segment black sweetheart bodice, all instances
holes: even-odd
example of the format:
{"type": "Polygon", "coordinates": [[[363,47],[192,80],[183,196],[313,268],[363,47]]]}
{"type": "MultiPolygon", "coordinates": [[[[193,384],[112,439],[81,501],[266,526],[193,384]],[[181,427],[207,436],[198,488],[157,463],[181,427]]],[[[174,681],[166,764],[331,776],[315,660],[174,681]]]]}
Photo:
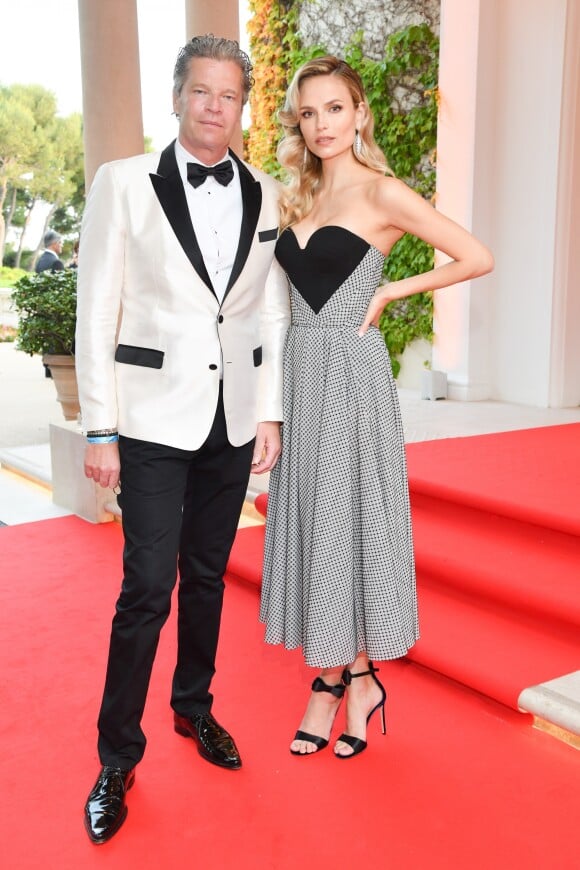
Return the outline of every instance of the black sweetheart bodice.
{"type": "Polygon", "coordinates": [[[280,235],[275,248],[276,257],[290,280],[293,321],[308,319],[308,314],[322,317],[322,311],[335,322],[349,315],[347,309],[363,312],[381,280],[384,255],[364,239],[344,227],[328,225],[316,230],[310,237],[305,247],[301,248],[292,229],[288,228],[280,235]]]}
{"type": "Polygon", "coordinates": [[[368,242],[345,228],[337,226],[323,226],[315,231],[310,237],[305,247],[301,249],[292,228],[285,230],[281,235],[276,245],[276,256],[292,283],[296,287],[315,313],[319,312],[339,287],[346,281],[363,259],[371,247],[368,242]]]}

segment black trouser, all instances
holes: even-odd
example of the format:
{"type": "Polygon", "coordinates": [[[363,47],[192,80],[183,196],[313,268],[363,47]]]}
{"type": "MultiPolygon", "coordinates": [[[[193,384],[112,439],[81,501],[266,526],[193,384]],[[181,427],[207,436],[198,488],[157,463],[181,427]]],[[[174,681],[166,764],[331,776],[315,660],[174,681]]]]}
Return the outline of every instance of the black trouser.
{"type": "Polygon", "coordinates": [[[188,451],[120,436],[121,476],[121,504],[125,542],[123,558],[124,578],[112,626],[106,681],[99,719],[99,754],[102,763],[129,769],[142,759],[146,742],[141,722],[160,631],[169,614],[171,597],[179,566],[178,621],[178,651],[170,705],[181,715],[210,711],[213,698],[209,689],[214,672],[223,596],[223,577],[248,484],[254,442],[235,448],[228,443],[221,392],[211,432],[200,450],[188,451]]]}

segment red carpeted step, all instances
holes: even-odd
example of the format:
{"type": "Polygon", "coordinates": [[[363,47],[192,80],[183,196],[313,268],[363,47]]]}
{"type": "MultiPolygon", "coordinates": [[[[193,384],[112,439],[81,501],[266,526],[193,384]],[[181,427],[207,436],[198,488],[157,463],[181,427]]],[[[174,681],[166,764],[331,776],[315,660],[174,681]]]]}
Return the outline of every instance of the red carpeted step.
{"type": "MultiPolygon", "coordinates": [[[[435,502],[422,496],[413,496],[413,520],[417,571],[432,582],[462,589],[464,593],[486,598],[534,614],[580,625],[580,596],[578,586],[580,566],[580,539],[477,511],[447,503],[435,502]]],[[[263,556],[264,526],[255,526],[239,530],[228,562],[228,574],[260,586],[263,556]]]]}
{"type": "Polygon", "coordinates": [[[267,511],[268,493],[261,493],[257,495],[254,503],[255,509],[265,517],[267,511]]]}
{"type": "Polygon", "coordinates": [[[261,587],[265,528],[264,524],[238,529],[228,562],[226,579],[232,578],[261,587]]]}
{"type": "Polygon", "coordinates": [[[559,426],[417,443],[407,445],[410,491],[446,500],[573,534],[580,535],[580,463],[578,457],[580,450],[580,423],[559,426]]]}
{"type": "Polygon", "coordinates": [[[510,606],[519,611],[576,624],[580,633],[580,537],[570,535],[436,499],[413,493],[411,500],[417,572],[434,583],[462,589],[464,593],[510,606]]]}
{"type": "MultiPolygon", "coordinates": [[[[580,464],[574,461],[580,441],[580,425],[572,425],[408,445],[408,456],[422,637],[409,658],[516,709],[518,696],[524,688],[578,669],[580,656],[580,464]]],[[[265,528],[240,529],[231,556],[228,573],[260,587],[265,528]]],[[[257,506],[264,514],[268,497],[261,495],[257,506]]]]}
{"type": "Polygon", "coordinates": [[[525,688],[577,670],[580,659],[580,641],[578,632],[571,629],[564,631],[524,620],[492,606],[485,607],[475,602],[446,594],[440,589],[431,588],[419,583],[419,609],[421,638],[409,653],[408,658],[516,709],[519,694],[525,688]]]}
{"type": "MultiPolygon", "coordinates": [[[[521,610],[510,609],[502,599],[502,586],[497,582],[489,591],[487,603],[471,595],[468,582],[462,584],[461,557],[457,563],[458,576],[446,588],[434,583],[429,573],[423,578],[419,557],[418,586],[421,639],[409,654],[409,658],[517,710],[517,700],[522,689],[577,669],[580,658],[580,634],[577,628],[566,629],[559,623],[552,623],[547,616],[538,619],[525,612],[525,595],[522,589],[521,610]]],[[[259,588],[261,581],[264,526],[239,529],[228,566],[227,579],[236,579],[259,588]]],[[[421,539],[420,524],[416,531],[421,539]]],[[[548,600],[547,607],[554,604],[548,600]]]]}

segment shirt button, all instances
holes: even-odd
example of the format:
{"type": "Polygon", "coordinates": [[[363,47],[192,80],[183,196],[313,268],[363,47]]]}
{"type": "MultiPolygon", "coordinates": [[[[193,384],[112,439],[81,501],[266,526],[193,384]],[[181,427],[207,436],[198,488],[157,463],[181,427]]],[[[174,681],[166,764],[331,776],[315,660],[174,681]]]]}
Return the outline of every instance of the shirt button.
{"type": "Polygon", "coordinates": [[[220,314],[218,317],[218,323],[222,323],[224,319],[223,315],[220,314]]]}
{"type": "Polygon", "coordinates": [[[210,364],[209,367],[210,370],[217,370],[218,366],[215,364],[210,364]]]}

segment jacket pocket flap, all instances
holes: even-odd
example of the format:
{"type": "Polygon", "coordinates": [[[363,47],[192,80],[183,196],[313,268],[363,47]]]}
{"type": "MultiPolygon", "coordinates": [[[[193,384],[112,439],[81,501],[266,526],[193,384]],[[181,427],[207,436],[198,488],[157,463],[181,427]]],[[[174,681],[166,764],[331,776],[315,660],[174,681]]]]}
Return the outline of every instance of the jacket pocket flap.
{"type": "Polygon", "coordinates": [[[158,369],[162,369],[164,357],[164,352],[159,350],[134,346],[119,344],[116,349],[115,358],[116,362],[158,369]]]}
{"type": "Polygon", "coordinates": [[[259,231],[258,236],[260,242],[264,242],[278,239],[278,228],[274,228],[267,230],[259,231]]]}

